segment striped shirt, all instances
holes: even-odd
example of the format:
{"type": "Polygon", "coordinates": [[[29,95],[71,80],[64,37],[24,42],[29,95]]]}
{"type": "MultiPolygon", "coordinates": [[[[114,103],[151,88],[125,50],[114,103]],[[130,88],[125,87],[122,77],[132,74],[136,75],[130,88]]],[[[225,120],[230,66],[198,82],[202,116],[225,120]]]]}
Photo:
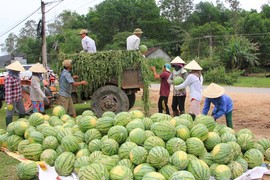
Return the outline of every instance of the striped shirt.
{"type": "Polygon", "coordinates": [[[19,102],[22,98],[22,93],[21,80],[18,78],[12,77],[9,73],[6,77],[5,75],[5,100],[7,104],[10,104],[14,102],[19,102]]]}

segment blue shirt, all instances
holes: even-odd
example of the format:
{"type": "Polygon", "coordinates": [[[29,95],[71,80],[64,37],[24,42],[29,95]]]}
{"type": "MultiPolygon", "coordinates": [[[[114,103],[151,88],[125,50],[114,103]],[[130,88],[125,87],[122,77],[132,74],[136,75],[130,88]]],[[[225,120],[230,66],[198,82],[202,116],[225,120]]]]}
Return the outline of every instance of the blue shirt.
{"type": "Polygon", "coordinates": [[[226,114],[232,111],[233,109],[233,104],[232,99],[228,96],[224,94],[224,95],[221,96],[217,98],[205,98],[204,106],[202,112],[202,114],[207,115],[208,112],[210,108],[210,104],[213,103],[215,107],[214,108],[212,113],[212,117],[213,115],[214,119],[217,119],[221,117],[221,116],[226,114]]]}
{"type": "Polygon", "coordinates": [[[59,95],[66,97],[71,97],[72,87],[72,83],[74,83],[74,81],[73,77],[72,77],[70,72],[68,70],[64,69],[61,74],[59,84],[60,84],[59,91],[59,95]]]}

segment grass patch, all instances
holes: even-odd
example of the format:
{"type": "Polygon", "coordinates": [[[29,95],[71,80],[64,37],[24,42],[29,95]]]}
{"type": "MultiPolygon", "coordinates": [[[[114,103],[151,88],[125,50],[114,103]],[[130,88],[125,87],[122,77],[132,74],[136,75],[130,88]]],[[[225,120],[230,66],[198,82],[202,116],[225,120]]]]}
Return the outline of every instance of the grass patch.
{"type": "Polygon", "coordinates": [[[7,155],[3,152],[0,151],[0,179],[3,180],[18,180],[18,178],[16,174],[16,166],[19,162],[19,161],[7,155]]]}
{"type": "Polygon", "coordinates": [[[234,86],[241,87],[251,87],[266,88],[270,88],[270,78],[262,77],[240,77],[239,76],[238,81],[234,86]]]}

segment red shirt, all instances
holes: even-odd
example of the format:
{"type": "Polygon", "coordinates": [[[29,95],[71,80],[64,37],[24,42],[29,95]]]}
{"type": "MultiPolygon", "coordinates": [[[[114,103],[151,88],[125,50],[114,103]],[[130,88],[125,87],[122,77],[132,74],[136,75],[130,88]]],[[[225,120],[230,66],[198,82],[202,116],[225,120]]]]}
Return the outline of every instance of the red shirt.
{"type": "Polygon", "coordinates": [[[160,89],[160,96],[163,96],[168,97],[170,93],[170,85],[167,81],[170,75],[170,72],[166,71],[163,72],[159,75],[161,80],[160,89]]]}

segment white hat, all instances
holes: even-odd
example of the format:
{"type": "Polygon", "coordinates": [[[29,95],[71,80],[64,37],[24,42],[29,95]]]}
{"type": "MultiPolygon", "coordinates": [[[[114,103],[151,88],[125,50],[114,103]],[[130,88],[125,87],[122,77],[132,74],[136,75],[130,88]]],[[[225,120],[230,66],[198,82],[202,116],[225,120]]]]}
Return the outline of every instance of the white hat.
{"type": "Polygon", "coordinates": [[[35,73],[43,73],[47,72],[47,71],[42,64],[38,63],[34,64],[30,69],[29,67],[29,71],[31,71],[35,73]]]}
{"type": "Polygon", "coordinates": [[[178,56],[174,58],[170,63],[173,64],[187,64],[178,56]]]}
{"type": "Polygon", "coordinates": [[[79,34],[79,35],[83,34],[87,34],[89,32],[85,29],[82,29],[79,34]]]}
{"type": "Polygon", "coordinates": [[[202,95],[208,98],[216,98],[221,96],[225,93],[225,89],[222,87],[214,83],[211,83],[208,87],[204,89],[202,94],[204,94],[202,95]]]}
{"type": "Polygon", "coordinates": [[[9,65],[5,67],[6,69],[11,70],[23,72],[26,70],[24,68],[19,61],[16,61],[14,62],[9,65]]]}
{"type": "Polygon", "coordinates": [[[194,70],[202,70],[202,69],[198,63],[194,60],[192,61],[185,66],[184,67],[185,69],[194,70]]]}
{"type": "Polygon", "coordinates": [[[72,61],[73,60],[64,60],[62,63],[63,66],[67,68],[68,67],[71,65],[72,61]]]}

